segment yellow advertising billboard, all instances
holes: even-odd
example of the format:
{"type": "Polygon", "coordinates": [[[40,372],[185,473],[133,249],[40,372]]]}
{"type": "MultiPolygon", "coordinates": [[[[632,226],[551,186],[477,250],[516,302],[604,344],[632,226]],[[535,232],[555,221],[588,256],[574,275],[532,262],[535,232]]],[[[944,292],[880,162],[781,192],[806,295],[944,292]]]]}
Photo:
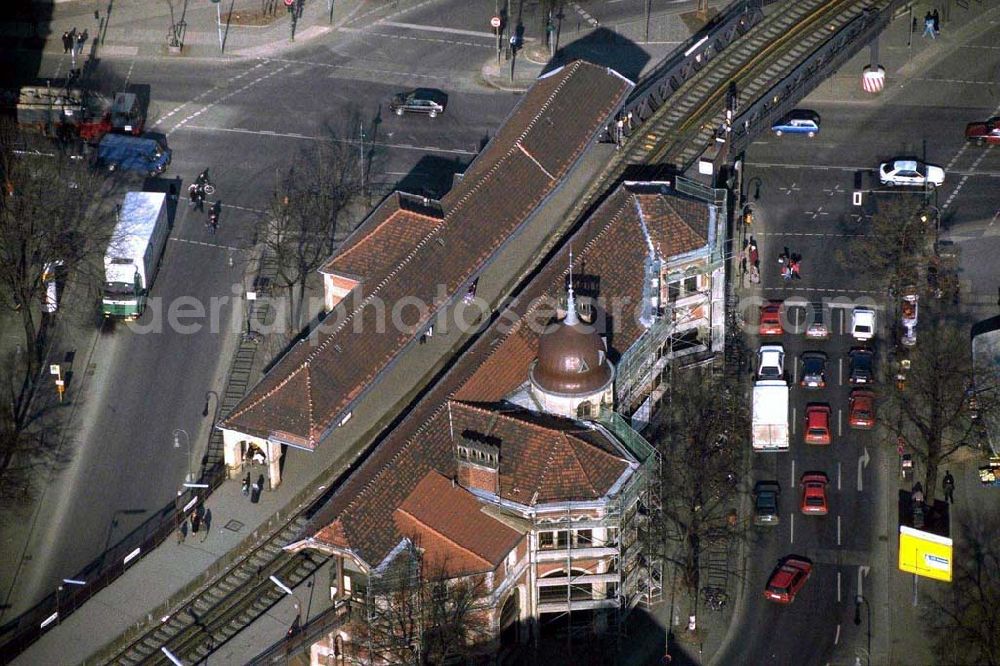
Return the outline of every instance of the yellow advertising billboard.
{"type": "Polygon", "coordinates": [[[900,525],[899,560],[898,566],[901,571],[912,573],[921,576],[948,582],[952,580],[953,545],[951,538],[912,528],[904,525],[900,525]]]}

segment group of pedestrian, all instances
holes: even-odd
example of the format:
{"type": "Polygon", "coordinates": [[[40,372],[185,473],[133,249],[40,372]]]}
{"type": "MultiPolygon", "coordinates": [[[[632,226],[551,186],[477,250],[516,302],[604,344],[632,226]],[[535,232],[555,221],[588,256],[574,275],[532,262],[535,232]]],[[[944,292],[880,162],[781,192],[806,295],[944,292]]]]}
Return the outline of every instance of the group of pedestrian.
{"type": "Polygon", "coordinates": [[[788,281],[792,279],[801,279],[800,270],[800,264],[802,259],[801,255],[794,253],[790,253],[787,245],[778,259],[781,269],[781,273],[784,280],[788,281]]]}
{"type": "Polygon", "coordinates": [[[251,502],[252,503],[256,504],[259,500],[264,481],[264,475],[260,474],[256,480],[251,483],[251,473],[249,470],[243,480],[242,487],[242,494],[249,497],[251,502]]]}
{"type": "Polygon", "coordinates": [[[741,260],[743,272],[744,274],[749,273],[751,283],[756,284],[760,282],[760,268],[759,252],[756,240],[752,235],[749,239],[744,241],[744,255],[741,260]]]}
{"type": "Polygon", "coordinates": [[[202,504],[198,504],[190,518],[184,517],[180,526],[177,532],[177,540],[178,544],[183,544],[189,532],[193,535],[202,532],[201,543],[207,539],[210,529],[212,518],[211,510],[207,508],[202,504]]]}
{"type": "Polygon", "coordinates": [[[64,54],[74,53],[72,55],[80,55],[89,36],[86,29],[81,33],[78,34],[75,26],[69,31],[65,31],[62,36],[62,41],[64,48],[64,54]]]}
{"type": "MultiPolygon", "coordinates": [[[[936,37],[940,32],[940,17],[936,7],[933,11],[929,11],[925,16],[924,21],[925,30],[922,36],[936,39],[936,37]]],[[[916,22],[916,18],[914,16],[914,23],[916,22]]]]}
{"type": "Polygon", "coordinates": [[[199,212],[204,212],[204,204],[206,193],[203,184],[193,183],[189,186],[189,205],[195,207],[199,212]]]}

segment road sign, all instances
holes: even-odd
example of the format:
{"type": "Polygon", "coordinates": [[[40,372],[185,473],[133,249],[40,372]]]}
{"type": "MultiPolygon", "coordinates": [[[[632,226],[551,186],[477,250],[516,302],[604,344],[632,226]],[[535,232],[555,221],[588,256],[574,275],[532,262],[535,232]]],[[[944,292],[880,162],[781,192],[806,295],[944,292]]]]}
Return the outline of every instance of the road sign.
{"type": "Polygon", "coordinates": [[[500,17],[496,16],[491,18],[490,25],[495,29],[499,29],[502,22],[500,17]]]}
{"type": "Polygon", "coordinates": [[[284,0],[284,5],[287,7],[292,7],[295,2],[295,0],[284,0]]]}

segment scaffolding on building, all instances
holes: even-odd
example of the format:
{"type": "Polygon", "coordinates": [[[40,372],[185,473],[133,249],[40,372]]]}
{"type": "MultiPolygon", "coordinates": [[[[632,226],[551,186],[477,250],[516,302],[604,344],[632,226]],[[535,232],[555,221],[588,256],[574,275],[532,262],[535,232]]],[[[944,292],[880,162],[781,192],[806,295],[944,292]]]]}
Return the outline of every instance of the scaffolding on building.
{"type": "Polygon", "coordinates": [[[371,573],[367,582],[365,600],[365,654],[361,662],[373,666],[385,664],[420,664],[422,660],[421,649],[423,630],[422,558],[419,549],[407,539],[381,568],[371,573]]]}

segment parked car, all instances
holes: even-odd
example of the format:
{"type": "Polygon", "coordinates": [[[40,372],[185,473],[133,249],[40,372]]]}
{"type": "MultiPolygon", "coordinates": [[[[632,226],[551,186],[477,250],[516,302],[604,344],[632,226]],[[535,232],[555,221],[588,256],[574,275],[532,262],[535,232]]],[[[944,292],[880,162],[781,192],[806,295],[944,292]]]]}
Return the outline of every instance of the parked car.
{"type": "Polygon", "coordinates": [[[758,352],[758,363],[757,378],[766,380],[769,379],[784,379],[784,348],[780,345],[762,345],[758,352]]]}
{"type": "Polygon", "coordinates": [[[824,322],[822,312],[821,312],[817,312],[815,320],[809,324],[805,331],[805,337],[808,339],[827,339],[831,336],[827,326],[824,322]]]}
{"type": "Polygon", "coordinates": [[[815,136],[820,130],[820,116],[814,111],[802,109],[792,111],[784,118],[772,126],[772,130],[776,136],[780,137],[783,133],[794,134],[804,134],[811,138],[815,136]]]}
{"type": "Polygon", "coordinates": [[[783,604],[789,604],[793,602],[796,596],[811,575],[812,565],[809,561],[793,556],[788,556],[780,560],[770,577],[764,591],[764,597],[768,600],[783,604]]]}
{"type": "Polygon", "coordinates": [[[918,318],[919,305],[918,302],[919,298],[914,287],[905,291],[902,297],[901,306],[901,317],[903,329],[903,335],[901,341],[903,345],[912,346],[916,344],[916,329],[918,318]]]}
{"type": "Polygon", "coordinates": [[[879,168],[879,179],[882,184],[892,186],[900,185],[905,186],[924,186],[929,184],[935,186],[940,186],[944,183],[945,173],[941,167],[926,164],[918,160],[908,159],[897,159],[882,163],[879,168]]]}
{"type": "Polygon", "coordinates": [[[826,515],[828,511],[827,496],[826,490],[828,482],[827,476],[822,473],[807,473],[802,476],[800,484],[803,488],[800,506],[801,513],[808,515],[826,515]]]}
{"type": "Polygon", "coordinates": [[[866,348],[852,348],[849,353],[850,372],[849,377],[850,384],[870,384],[874,382],[874,352],[866,348]]]}
{"type": "Polygon", "coordinates": [[[445,111],[447,99],[444,93],[433,89],[423,88],[419,88],[395,95],[390,103],[390,110],[397,115],[401,116],[405,113],[423,113],[433,118],[445,111]]]}
{"type": "Polygon", "coordinates": [[[866,389],[855,389],[851,391],[849,402],[849,416],[848,421],[850,427],[862,429],[870,429],[874,427],[876,418],[875,413],[875,395],[873,391],[866,389]]]}
{"type": "Polygon", "coordinates": [[[758,481],[754,487],[753,493],[755,505],[753,525],[762,526],[773,526],[779,524],[778,502],[780,497],[780,485],[774,481],[758,481]]]}
{"type": "Polygon", "coordinates": [[[759,336],[774,336],[783,334],[783,329],[781,321],[782,305],[780,302],[771,302],[760,308],[759,336]]]}
{"type": "Polygon", "coordinates": [[[981,145],[1000,145],[1000,116],[994,116],[982,122],[972,122],[967,125],[965,131],[965,136],[967,141],[981,145]]]}
{"type": "Polygon", "coordinates": [[[827,354],[820,352],[804,352],[801,357],[801,361],[802,377],[800,381],[800,386],[808,388],[821,388],[825,387],[825,372],[827,361],[827,354]]]}
{"type": "Polygon", "coordinates": [[[851,327],[851,334],[856,340],[865,341],[872,339],[874,337],[876,324],[876,315],[874,310],[870,308],[863,308],[859,307],[852,310],[851,327]]]}
{"type": "Polygon", "coordinates": [[[804,441],[806,444],[827,445],[831,444],[832,439],[830,427],[831,410],[830,406],[823,404],[811,404],[806,407],[805,418],[804,441]]]}

